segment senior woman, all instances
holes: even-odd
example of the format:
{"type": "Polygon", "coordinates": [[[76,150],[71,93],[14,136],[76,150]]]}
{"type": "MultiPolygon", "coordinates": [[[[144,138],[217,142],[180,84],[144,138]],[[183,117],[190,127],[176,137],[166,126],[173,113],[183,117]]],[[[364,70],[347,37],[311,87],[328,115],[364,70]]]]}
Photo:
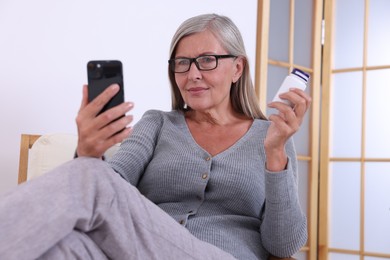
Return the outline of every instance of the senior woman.
{"type": "Polygon", "coordinates": [[[97,116],[101,109],[118,91],[118,85],[110,86],[105,92],[89,103],[85,85],[82,104],[76,120],[79,133],[77,153],[79,158],[57,168],[44,176],[19,187],[5,196],[0,202],[0,225],[2,233],[0,240],[0,255],[8,259],[69,259],[73,258],[118,259],[266,259],[270,256],[287,257],[297,252],[307,240],[306,219],[299,205],[297,185],[298,172],[296,156],[292,136],[299,128],[312,99],[302,91],[294,88],[280,96],[294,104],[293,108],[281,102],[273,102],[268,105],[278,110],[278,114],[271,115],[268,121],[263,115],[256,99],[249,71],[248,61],[240,32],[229,18],[214,14],[207,14],[190,18],[180,25],[172,40],[168,68],[172,94],[172,111],[167,112],[152,110],[147,112],[134,127],[127,127],[132,121],[131,115],[120,117],[132,109],[133,103],[127,102],[97,116]],[[122,141],[120,150],[107,162],[99,160],[111,145],[122,141]],[[12,219],[28,210],[27,223],[13,223],[12,219]]]}

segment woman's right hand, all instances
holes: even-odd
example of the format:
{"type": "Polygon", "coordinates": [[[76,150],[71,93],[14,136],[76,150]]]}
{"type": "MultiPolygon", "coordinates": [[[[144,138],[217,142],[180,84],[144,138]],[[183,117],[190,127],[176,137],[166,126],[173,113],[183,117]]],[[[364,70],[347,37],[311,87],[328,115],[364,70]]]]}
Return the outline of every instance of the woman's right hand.
{"type": "Polygon", "coordinates": [[[133,121],[133,117],[130,115],[124,115],[134,107],[133,103],[129,102],[125,102],[98,115],[98,114],[104,106],[119,90],[119,86],[117,84],[113,84],[92,101],[88,103],[88,90],[87,85],[83,85],[83,91],[81,107],[76,118],[76,122],[78,130],[78,137],[77,156],[84,156],[101,158],[107,149],[116,144],[121,142],[131,134],[132,128],[127,126],[133,121]],[[114,119],[119,118],[118,121],[114,119]]]}

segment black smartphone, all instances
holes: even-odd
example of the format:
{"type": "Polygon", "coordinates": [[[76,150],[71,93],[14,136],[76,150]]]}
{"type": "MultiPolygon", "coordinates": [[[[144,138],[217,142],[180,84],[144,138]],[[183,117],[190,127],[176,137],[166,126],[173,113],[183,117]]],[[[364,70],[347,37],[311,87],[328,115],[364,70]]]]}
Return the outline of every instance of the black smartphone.
{"type": "Polygon", "coordinates": [[[120,89],[118,93],[105,105],[99,113],[100,114],[107,110],[120,104],[124,102],[124,93],[123,76],[122,65],[121,61],[117,60],[94,60],[87,63],[88,87],[88,101],[90,102],[105,90],[106,88],[115,83],[119,85],[120,89]]]}

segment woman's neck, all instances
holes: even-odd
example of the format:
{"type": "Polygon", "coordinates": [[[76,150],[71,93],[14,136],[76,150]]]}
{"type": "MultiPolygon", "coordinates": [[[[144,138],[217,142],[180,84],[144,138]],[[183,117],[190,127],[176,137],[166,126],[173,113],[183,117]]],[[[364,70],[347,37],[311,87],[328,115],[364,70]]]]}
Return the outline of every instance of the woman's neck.
{"type": "Polygon", "coordinates": [[[201,111],[191,110],[187,112],[186,111],[185,115],[187,119],[199,124],[206,125],[204,124],[213,125],[226,126],[237,123],[237,121],[247,120],[250,118],[248,118],[244,115],[239,114],[233,110],[229,111],[225,111],[221,113],[219,113],[216,111],[201,111]]]}

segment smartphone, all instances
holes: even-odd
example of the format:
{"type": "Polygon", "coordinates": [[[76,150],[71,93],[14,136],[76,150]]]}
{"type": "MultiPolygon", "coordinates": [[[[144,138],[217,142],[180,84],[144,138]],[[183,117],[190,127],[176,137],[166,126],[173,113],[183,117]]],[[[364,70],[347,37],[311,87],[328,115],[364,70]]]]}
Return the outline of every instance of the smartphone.
{"type": "Polygon", "coordinates": [[[120,104],[124,102],[124,91],[123,78],[122,65],[121,61],[117,60],[92,60],[87,63],[88,87],[88,101],[90,102],[105,90],[106,88],[115,83],[119,85],[120,89],[118,93],[106,104],[98,114],[100,114],[107,110],[120,104]]]}

